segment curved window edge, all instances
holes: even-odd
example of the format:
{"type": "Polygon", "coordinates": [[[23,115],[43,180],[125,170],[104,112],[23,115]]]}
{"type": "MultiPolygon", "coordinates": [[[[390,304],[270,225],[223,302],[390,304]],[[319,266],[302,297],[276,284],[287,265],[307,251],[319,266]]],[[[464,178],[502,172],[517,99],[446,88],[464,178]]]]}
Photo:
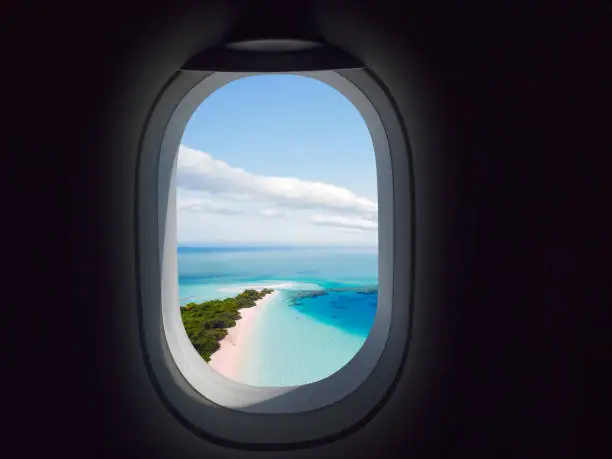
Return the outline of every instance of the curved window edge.
{"type": "Polygon", "coordinates": [[[311,442],[335,435],[360,422],[384,399],[402,366],[409,339],[411,285],[395,284],[393,280],[411,278],[413,237],[411,186],[405,179],[409,174],[407,138],[394,106],[386,93],[368,70],[357,70],[287,73],[315,78],[334,87],[352,102],[364,118],[373,140],[376,156],[379,196],[379,297],[375,323],[364,345],[349,363],[327,378],[304,386],[275,388],[247,386],[228,379],[211,369],[199,356],[187,338],[178,307],[178,276],[176,264],[176,221],[174,171],[179,143],[188,120],[202,101],[220,87],[236,79],[261,73],[184,72],[177,75],[158,98],[149,118],[142,141],[138,174],[138,226],[141,335],[147,363],[160,393],[172,410],[203,436],[255,447],[311,442]]]}

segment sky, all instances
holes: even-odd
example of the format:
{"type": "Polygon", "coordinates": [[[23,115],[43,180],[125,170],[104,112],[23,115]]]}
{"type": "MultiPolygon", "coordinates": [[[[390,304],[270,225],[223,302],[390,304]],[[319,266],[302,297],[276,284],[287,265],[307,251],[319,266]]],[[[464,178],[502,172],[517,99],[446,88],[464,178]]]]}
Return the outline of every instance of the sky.
{"type": "Polygon", "coordinates": [[[377,198],[376,167],[372,141],[364,120],[349,100],[329,85],[308,77],[291,75],[262,75],[242,78],[225,85],[203,101],[188,122],[179,147],[176,173],[178,221],[177,232],[179,245],[360,245],[373,246],[377,244],[377,198]]]}

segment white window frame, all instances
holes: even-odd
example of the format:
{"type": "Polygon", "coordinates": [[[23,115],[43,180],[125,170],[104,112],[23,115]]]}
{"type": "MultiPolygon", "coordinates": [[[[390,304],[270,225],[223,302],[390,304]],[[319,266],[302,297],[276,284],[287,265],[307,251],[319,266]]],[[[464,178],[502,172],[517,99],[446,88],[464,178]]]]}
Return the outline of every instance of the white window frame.
{"type": "Polygon", "coordinates": [[[149,373],[167,407],[186,425],[203,436],[224,443],[261,447],[267,445],[298,445],[333,437],[349,431],[372,415],[389,395],[402,367],[408,349],[411,308],[411,285],[404,280],[413,278],[413,211],[407,138],[392,102],[371,72],[365,69],[285,73],[314,78],[335,88],[353,103],[365,121],[373,141],[376,159],[379,216],[378,271],[379,275],[377,312],[370,334],[353,359],[335,373],[319,381],[296,387],[253,387],[231,380],[210,368],[190,343],[181,319],[178,290],[175,171],[178,148],[187,122],[203,100],[224,85],[243,77],[266,74],[262,72],[180,72],[164,87],[151,110],[142,138],[137,176],[137,201],[136,205],[141,341],[149,373]]]}

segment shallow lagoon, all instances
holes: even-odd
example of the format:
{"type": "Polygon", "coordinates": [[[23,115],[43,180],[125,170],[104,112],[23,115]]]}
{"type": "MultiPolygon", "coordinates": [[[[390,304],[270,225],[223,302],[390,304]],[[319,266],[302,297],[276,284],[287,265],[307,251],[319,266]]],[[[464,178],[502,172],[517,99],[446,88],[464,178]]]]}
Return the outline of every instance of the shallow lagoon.
{"type": "Polygon", "coordinates": [[[241,358],[239,380],[244,383],[259,386],[286,386],[303,384],[323,379],[341,368],[352,358],[365,342],[375,316],[377,299],[377,278],[378,258],[376,248],[323,248],[237,247],[193,248],[179,247],[178,252],[179,284],[179,303],[183,304],[233,296],[247,288],[273,288],[281,293],[258,314],[249,337],[252,344],[241,358]]]}

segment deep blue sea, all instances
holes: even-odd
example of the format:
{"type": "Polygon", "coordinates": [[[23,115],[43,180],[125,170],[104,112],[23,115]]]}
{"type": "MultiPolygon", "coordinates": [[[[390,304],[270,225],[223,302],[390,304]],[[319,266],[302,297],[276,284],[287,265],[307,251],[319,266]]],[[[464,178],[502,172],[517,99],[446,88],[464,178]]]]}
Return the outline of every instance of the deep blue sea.
{"type": "Polygon", "coordinates": [[[377,248],[251,247],[178,247],[179,289],[180,304],[231,297],[247,288],[272,288],[280,292],[257,318],[249,337],[249,348],[240,369],[240,382],[257,386],[285,386],[309,383],[325,378],[338,370],[348,362],[363,345],[373,323],[377,305],[378,265],[377,248]]]}

